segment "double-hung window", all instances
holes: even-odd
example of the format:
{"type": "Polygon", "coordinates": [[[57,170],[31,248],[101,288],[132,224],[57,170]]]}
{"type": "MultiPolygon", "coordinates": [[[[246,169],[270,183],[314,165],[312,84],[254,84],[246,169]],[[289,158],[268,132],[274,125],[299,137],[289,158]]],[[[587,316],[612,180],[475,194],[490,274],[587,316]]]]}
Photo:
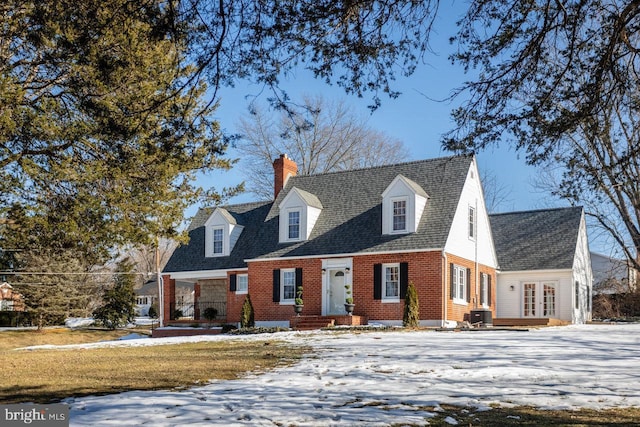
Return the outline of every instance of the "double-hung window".
{"type": "Polygon", "coordinates": [[[468,237],[471,239],[475,239],[476,229],[476,217],[475,208],[470,206],[469,205],[468,214],[468,237]]]}
{"type": "Polygon", "coordinates": [[[213,247],[213,254],[216,255],[222,255],[223,253],[223,241],[224,237],[223,228],[214,228],[213,231],[212,235],[213,247]]]}
{"type": "Polygon", "coordinates": [[[400,268],[399,264],[383,264],[383,290],[382,294],[383,300],[393,300],[398,301],[400,294],[400,268]]]}
{"type": "Polygon", "coordinates": [[[246,274],[238,274],[237,276],[236,293],[240,294],[244,294],[248,293],[248,275],[246,274]]]}
{"type": "Polygon", "coordinates": [[[405,199],[393,200],[393,216],[392,214],[393,222],[393,231],[407,231],[407,202],[405,199]]]}
{"type": "Polygon", "coordinates": [[[300,238],[300,211],[290,211],[288,214],[288,239],[292,240],[296,240],[300,238]]]}
{"type": "Polygon", "coordinates": [[[281,302],[290,302],[294,301],[295,297],[296,277],[295,273],[295,269],[282,269],[281,272],[281,302]]]}
{"type": "Polygon", "coordinates": [[[452,288],[454,302],[463,303],[467,303],[467,288],[469,284],[467,282],[467,269],[460,266],[454,265],[453,270],[453,274],[452,278],[454,281],[452,288]]]}

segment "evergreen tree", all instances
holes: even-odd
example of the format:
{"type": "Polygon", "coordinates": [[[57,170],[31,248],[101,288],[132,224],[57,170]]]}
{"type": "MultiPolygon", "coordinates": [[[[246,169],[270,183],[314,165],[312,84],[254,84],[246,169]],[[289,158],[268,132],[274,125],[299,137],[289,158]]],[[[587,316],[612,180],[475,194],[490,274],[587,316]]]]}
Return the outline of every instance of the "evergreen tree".
{"type": "Polygon", "coordinates": [[[419,304],[417,292],[413,282],[409,282],[405,299],[403,319],[403,326],[410,328],[417,328],[419,325],[419,304]]]}
{"type": "Polygon", "coordinates": [[[133,321],[135,317],[136,298],[134,290],[135,278],[131,272],[133,268],[132,264],[126,260],[118,264],[118,273],[115,277],[113,286],[104,290],[102,299],[103,301],[102,305],[95,310],[93,314],[95,319],[107,328],[114,329],[124,326],[133,321]]]}
{"type": "Polygon", "coordinates": [[[246,328],[255,327],[255,320],[254,309],[249,295],[248,293],[242,306],[241,319],[241,327],[246,328]]]}

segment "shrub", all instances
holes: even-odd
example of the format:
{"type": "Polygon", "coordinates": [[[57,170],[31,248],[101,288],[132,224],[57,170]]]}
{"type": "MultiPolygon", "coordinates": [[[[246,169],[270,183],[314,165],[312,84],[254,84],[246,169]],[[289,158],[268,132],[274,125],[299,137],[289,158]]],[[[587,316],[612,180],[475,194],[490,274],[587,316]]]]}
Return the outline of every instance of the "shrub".
{"type": "Polygon", "coordinates": [[[255,326],[255,320],[254,309],[251,302],[250,296],[248,293],[242,306],[241,321],[241,328],[250,328],[255,326]]]}
{"type": "Polygon", "coordinates": [[[156,305],[154,304],[155,305],[151,305],[148,311],[148,316],[151,318],[157,318],[158,316],[156,305]]]}
{"type": "Polygon", "coordinates": [[[214,320],[217,316],[218,312],[218,310],[212,307],[207,307],[204,311],[203,316],[204,314],[204,318],[210,322],[214,320]]]}
{"type": "Polygon", "coordinates": [[[405,299],[404,311],[403,320],[403,326],[410,328],[417,328],[419,325],[419,304],[417,292],[413,283],[414,282],[409,282],[405,299]]]}

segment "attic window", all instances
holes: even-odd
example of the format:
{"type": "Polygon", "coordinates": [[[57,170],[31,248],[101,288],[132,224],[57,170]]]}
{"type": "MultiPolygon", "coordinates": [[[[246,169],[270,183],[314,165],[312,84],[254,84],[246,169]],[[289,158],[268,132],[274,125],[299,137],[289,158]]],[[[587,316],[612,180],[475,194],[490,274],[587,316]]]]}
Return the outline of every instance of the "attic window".
{"type": "Polygon", "coordinates": [[[406,231],[406,213],[407,202],[405,198],[400,200],[393,200],[393,231],[406,231]]]}
{"type": "Polygon", "coordinates": [[[382,194],[382,235],[415,233],[417,230],[427,203],[428,196],[422,187],[415,182],[401,175],[397,175],[395,179],[390,183],[382,194]]]}
{"type": "Polygon", "coordinates": [[[224,231],[222,227],[218,228],[214,228],[212,231],[213,235],[212,242],[213,240],[213,254],[215,255],[219,255],[223,254],[224,233],[222,232],[224,231]]]}
{"type": "Polygon", "coordinates": [[[288,214],[288,238],[291,240],[296,240],[300,238],[300,211],[290,211],[288,214]]]}

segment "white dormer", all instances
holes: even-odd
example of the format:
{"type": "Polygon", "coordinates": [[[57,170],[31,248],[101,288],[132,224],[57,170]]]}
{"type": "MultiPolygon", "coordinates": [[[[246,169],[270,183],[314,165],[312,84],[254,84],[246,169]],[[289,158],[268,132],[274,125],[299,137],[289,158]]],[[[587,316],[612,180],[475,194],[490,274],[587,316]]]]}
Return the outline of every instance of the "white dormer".
{"type": "Polygon", "coordinates": [[[404,234],[416,232],[429,196],[417,183],[399,174],[385,190],[382,194],[382,234],[404,234]]]}
{"type": "Polygon", "coordinates": [[[308,239],[315,224],[322,210],[322,205],[319,199],[315,195],[300,189],[293,187],[279,205],[279,242],[284,243],[289,242],[304,241],[308,239]]]}
{"type": "Polygon", "coordinates": [[[241,233],[244,227],[237,224],[235,219],[226,209],[217,207],[205,223],[205,257],[212,257],[229,256],[241,233]]]}

